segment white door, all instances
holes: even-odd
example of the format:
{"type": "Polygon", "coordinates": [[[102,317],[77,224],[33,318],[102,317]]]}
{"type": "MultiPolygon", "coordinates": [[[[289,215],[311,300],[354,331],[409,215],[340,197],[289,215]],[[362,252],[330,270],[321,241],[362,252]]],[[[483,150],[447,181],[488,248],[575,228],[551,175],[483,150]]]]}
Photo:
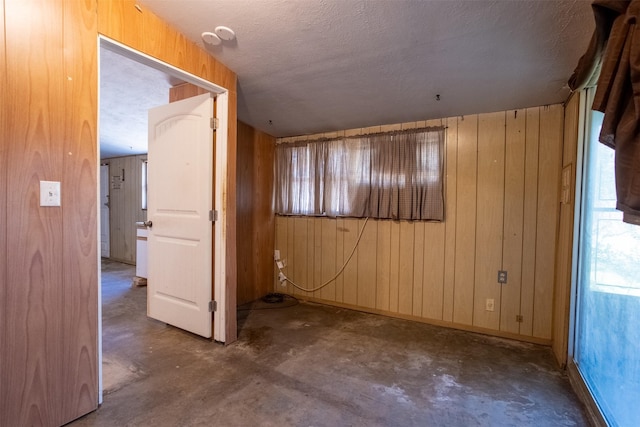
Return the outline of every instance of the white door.
{"type": "Polygon", "coordinates": [[[110,242],[109,238],[110,234],[109,211],[109,188],[110,184],[109,179],[109,165],[100,165],[100,232],[101,252],[101,256],[107,258],[110,256],[110,242]]]}
{"type": "Polygon", "coordinates": [[[148,316],[207,338],[212,336],[212,315],[208,308],[212,298],[212,249],[213,225],[209,217],[213,196],[213,131],[210,124],[214,109],[214,99],[209,93],[149,110],[148,187],[148,219],[151,223],[148,233],[148,316]]]}

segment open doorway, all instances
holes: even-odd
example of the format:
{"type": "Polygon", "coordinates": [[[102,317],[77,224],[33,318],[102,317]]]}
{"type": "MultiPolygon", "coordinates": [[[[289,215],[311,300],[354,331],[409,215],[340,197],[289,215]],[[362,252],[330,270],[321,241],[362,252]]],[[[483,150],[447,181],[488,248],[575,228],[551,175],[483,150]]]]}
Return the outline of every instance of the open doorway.
{"type": "MultiPolygon", "coordinates": [[[[101,269],[106,275],[101,277],[101,294],[100,309],[109,311],[105,316],[100,312],[101,320],[109,316],[117,321],[119,311],[134,306],[140,316],[146,317],[146,291],[128,292],[130,298],[114,298],[114,294],[131,290],[131,282],[136,275],[135,268],[137,253],[135,223],[146,220],[146,208],[143,204],[144,180],[147,132],[146,116],[148,108],[169,103],[169,88],[184,82],[194,84],[217,96],[215,114],[220,124],[216,137],[215,158],[223,167],[216,167],[216,181],[224,184],[226,173],[226,149],[228,106],[228,96],[225,89],[104,38],[100,38],[100,141],[101,163],[109,163],[108,183],[104,182],[102,167],[100,187],[108,186],[109,194],[108,201],[110,229],[114,230],[114,203],[117,192],[125,198],[124,202],[132,204],[129,210],[135,212],[122,222],[129,230],[124,247],[128,252],[125,258],[113,256],[117,249],[113,231],[109,233],[109,258],[103,258],[101,269]],[[133,139],[127,137],[134,135],[133,125],[127,123],[131,117],[132,106],[143,111],[143,130],[133,139]],[[107,115],[120,127],[120,136],[114,138],[111,132],[113,123],[104,122],[107,115]],[[123,167],[127,159],[133,158],[133,168],[123,167]],[[151,105],[141,105],[143,99],[152,98],[151,105]],[[126,197],[125,184],[134,189],[126,197]],[[144,96],[139,94],[141,87],[147,88],[144,96]],[[111,286],[110,292],[102,292],[106,286],[111,286]],[[157,94],[158,98],[153,98],[152,92],[157,94]]],[[[225,212],[220,209],[215,224],[215,255],[208,268],[216,273],[212,279],[216,302],[224,307],[225,298],[224,286],[219,286],[224,280],[225,237],[222,231],[225,224],[225,212]]],[[[224,342],[225,323],[224,310],[213,313],[216,327],[213,335],[215,340],[224,342]]],[[[116,375],[136,374],[136,368],[121,360],[105,360],[119,371],[116,375]]],[[[217,185],[213,191],[216,206],[222,206],[222,197],[225,189],[217,185]]],[[[118,387],[118,377],[101,382],[101,402],[103,389],[118,387]]],[[[99,354],[103,354],[102,339],[104,334],[101,322],[99,330],[101,337],[99,354]]],[[[124,328],[118,333],[125,334],[135,333],[134,328],[124,328]]]]}

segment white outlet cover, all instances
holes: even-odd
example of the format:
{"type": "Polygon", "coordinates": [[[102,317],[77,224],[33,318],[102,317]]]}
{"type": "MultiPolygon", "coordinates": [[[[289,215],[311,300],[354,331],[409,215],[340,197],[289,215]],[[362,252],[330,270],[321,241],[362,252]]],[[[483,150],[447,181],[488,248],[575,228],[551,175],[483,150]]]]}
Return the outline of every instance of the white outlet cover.
{"type": "Polygon", "coordinates": [[[60,194],[61,190],[60,182],[46,181],[40,181],[40,206],[61,206],[61,198],[60,194]]]}

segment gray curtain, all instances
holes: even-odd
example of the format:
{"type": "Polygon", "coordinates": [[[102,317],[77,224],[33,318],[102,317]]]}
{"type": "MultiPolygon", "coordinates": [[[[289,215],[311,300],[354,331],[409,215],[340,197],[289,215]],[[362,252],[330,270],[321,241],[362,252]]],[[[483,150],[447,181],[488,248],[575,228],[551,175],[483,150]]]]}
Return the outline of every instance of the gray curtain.
{"type": "Polygon", "coordinates": [[[438,127],[330,140],[279,144],[276,149],[276,212],[285,215],[314,215],[364,217],[405,220],[442,220],[444,215],[443,184],[443,168],[444,128],[438,127]]]}

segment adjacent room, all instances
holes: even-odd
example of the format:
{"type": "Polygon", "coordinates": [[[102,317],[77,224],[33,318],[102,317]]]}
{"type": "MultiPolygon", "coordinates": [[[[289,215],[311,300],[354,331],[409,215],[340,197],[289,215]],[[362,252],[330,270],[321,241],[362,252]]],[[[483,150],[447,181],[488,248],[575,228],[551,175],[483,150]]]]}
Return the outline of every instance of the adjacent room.
{"type": "Polygon", "coordinates": [[[0,426],[233,425],[491,426],[554,425],[635,426],[639,424],[640,368],[636,323],[640,316],[637,252],[640,247],[640,195],[635,185],[639,155],[636,24],[639,1],[376,0],[330,1],[246,0],[2,0],[1,89],[7,101],[0,117],[1,134],[0,287],[0,426]]]}

